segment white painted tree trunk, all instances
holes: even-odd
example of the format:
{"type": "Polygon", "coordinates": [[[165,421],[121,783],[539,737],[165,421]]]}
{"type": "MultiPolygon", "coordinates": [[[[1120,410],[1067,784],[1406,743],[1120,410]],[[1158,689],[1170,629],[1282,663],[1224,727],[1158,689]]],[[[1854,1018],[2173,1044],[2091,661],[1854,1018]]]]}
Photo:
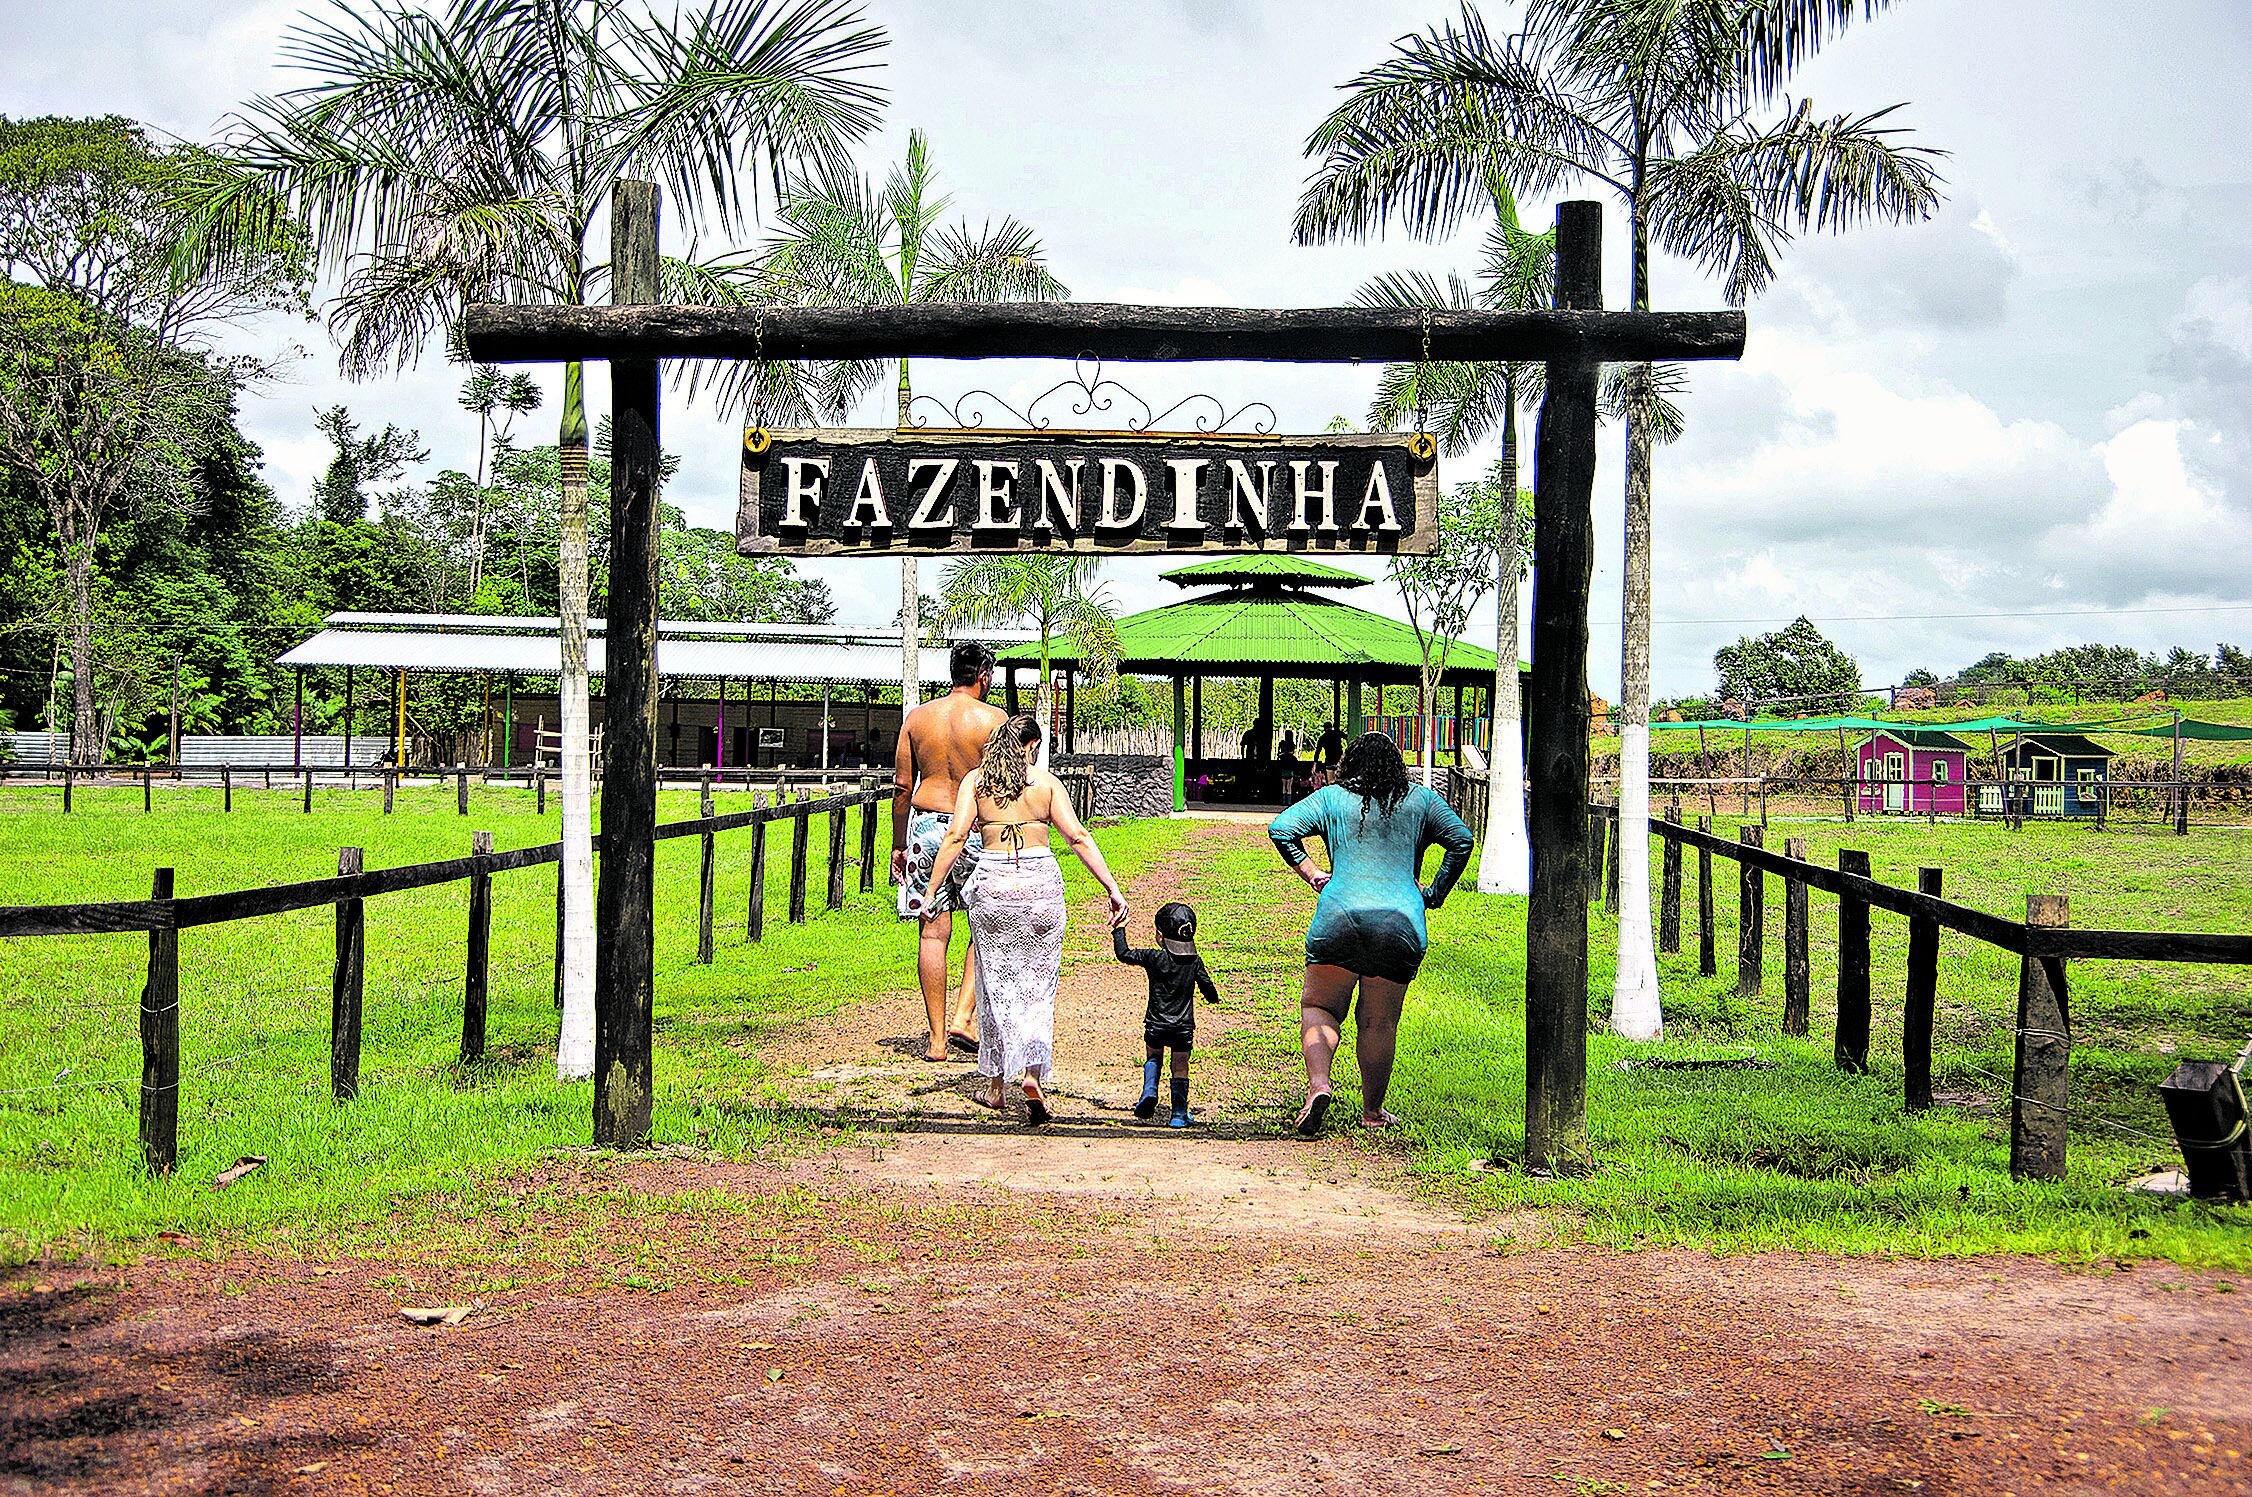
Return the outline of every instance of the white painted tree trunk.
{"type": "Polygon", "coordinates": [[[1648,860],[1651,571],[1651,447],[1647,419],[1631,409],[1628,418],[1627,486],[1624,534],[1622,681],[1617,714],[1622,738],[1618,835],[1619,913],[1618,946],[1610,1028],[1627,1039],[1652,1040],[1662,1036],[1662,1004],[1655,962],[1648,860]]]}
{"type": "Polygon", "coordinates": [[[1489,753],[1487,810],[1476,886],[1482,893],[1523,896],[1530,893],[1530,859],[1527,832],[1518,654],[1520,562],[1516,544],[1517,530],[1513,516],[1498,559],[1496,657],[1492,740],[1489,753]]]}
{"type": "Polygon", "coordinates": [[[561,670],[559,679],[562,894],[562,1007],[557,1055],[558,1079],[569,1081],[591,1078],[594,1066],[594,880],[591,842],[592,784],[588,654],[588,530],[586,448],[582,445],[563,449],[559,541],[559,595],[561,670]]]}
{"type": "Polygon", "coordinates": [[[1435,691],[1419,681],[1419,727],[1421,740],[1420,765],[1422,786],[1431,788],[1434,781],[1435,753],[1435,691]]]}

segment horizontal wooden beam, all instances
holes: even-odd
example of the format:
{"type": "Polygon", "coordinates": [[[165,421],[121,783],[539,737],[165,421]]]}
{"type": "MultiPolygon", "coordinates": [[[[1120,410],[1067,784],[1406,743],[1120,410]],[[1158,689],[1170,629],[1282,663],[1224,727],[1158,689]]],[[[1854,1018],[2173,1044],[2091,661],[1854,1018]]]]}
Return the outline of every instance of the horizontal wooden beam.
{"type": "Polygon", "coordinates": [[[1743,312],[1453,311],[1363,308],[1253,309],[1086,303],[948,304],[895,307],[754,308],[657,305],[606,306],[472,305],[462,318],[468,354],[479,362],[505,363],[654,358],[817,360],[911,357],[961,359],[1079,357],[1126,361],[1360,362],[1545,360],[1574,357],[1610,362],[1738,359],[1744,348],[1747,321],[1743,312]]]}

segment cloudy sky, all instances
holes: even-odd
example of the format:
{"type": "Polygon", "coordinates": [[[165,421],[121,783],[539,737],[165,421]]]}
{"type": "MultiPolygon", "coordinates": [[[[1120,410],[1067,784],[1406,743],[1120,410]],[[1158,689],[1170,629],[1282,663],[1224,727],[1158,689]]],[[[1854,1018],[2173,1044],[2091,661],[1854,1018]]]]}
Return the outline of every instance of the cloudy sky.
{"type": "MultiPolygon", "coordinates": [[[[2242,148],[2252,9],[2234,0],[1908,0],[1804,69],[1796,86],[1824,114],[1897,104],[1916,141],[1947,150],[1948,203],[1930,223],[1805,241],[1789,250],[1780,282],[1750,307],[1750,345],[1740,366],[1701,366],[1686,402],[1690,431],[1656,467],[1656,673],[1661,695],[1704,689],[1716,646],[1808,613],[1882,684],[1921,664],[1945,670],[1999,647],[2020,654],[2092,639],[2154,647],[2252,641],[2252,165],[2242,148]]],[[[872,170],[897,158],[909,127],[924,128],[959,214],[1015,214],[1039,230],[1053,266],[1079,299],[1268,306],[1336,305],[1376,270],[1468,266],[1467,242],[1291,247],[1287,227],[1306,168],[1301,145],[1350,75],[1382,59],[1392,39],[1449,14],[1440,0],[1078,0],[868,0],[890,35],[887,127],[863,152],[872,170]]],[[[184,137],[207,138],[243,98],[290,85],[276,45],[310,0],[14,0],[0,89],[7,114],[122,112],[184,137]]],[[[476,432],[452,401],[459,374],[434,358],[405,378],[348,386],[318,328],[277,322],[244,335],[269,350],[304,345],[291,377],[245,410],[275,492],[297,505],[328,455],[312,413],[342,399],[368,423],[416,426],[443,464],[462,465],[476,432]]],[[[1372,369],[1210,365],[1112,370],[1159,404],[1196,389],[1272,404],[1289,430],[1366,410],[1372,369]]],[[[702,524],[731,525],[737,433],[713,411],[674,402],[664,436],[685,464],[669,495],[702,524]]],[[[1592,676],[1606,695],[1617,678],[1619,441],[1603,444],[1592,676]]],[[[949,396],[983,385],[1023,399],[1058,377],[1054,365],[920,363],[917,388],[949,396]]],[[[889,620],[897,599],[893,562],[817,563],[847,617],[889,620]]],[[[1658,306],[1718,307],[1719,291],[1691,269],[1661,262],[1654,278],[1658,306]]],[[[1109,585],[1128,608],[1164,601],[1158,562],[1112,562],[1109,585]]],[[[1612,306],[1623,299],[1622,221],[1607,220],[1612,306]]],[[[1486,466],[1483,453],[1442,469],[1465,478],[1486,466]]]]}

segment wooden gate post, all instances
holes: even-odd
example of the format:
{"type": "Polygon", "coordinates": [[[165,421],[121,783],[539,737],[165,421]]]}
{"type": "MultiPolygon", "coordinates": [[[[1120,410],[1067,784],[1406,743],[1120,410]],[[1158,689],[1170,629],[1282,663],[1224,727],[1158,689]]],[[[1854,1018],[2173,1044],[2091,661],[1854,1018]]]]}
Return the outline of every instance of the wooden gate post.
{"type": "MultiPolygon", "coordinates": [[[[747,906],[747,941],[755,943],[762,939],[767,863],[768,822],[762,818],[752,824],[752,845],[747,906]]],[[[757,809],[758,792],[752,793],[752,808],[757,809]]]]}
{"type": "MultiPolygon", "coordinates": [[[[1939,930],[1936,919],[1923,915],[1910,916],[1904,1008],[1903,1050],[1906,1107],[1919,1110],[1933,1106],[1931,1062],[1936,999],[1936,976],[1939,930]]],[[[1943,870],[1929,867],[1918,869],[1918,892],[1938,899],[1942,893],[1943,870]]]]}
{"type": "MultiPolygon", "coordinates": [[[[653,1107],[654,846],[657,790],[656,743],[657,494],[660,460],[660,365],[654,358],[612,360],[611,530],[601,771],[603,847],[596,901],[597,955],[595,979],[594,1143],[616,1147],[638,1146],[649,1136],[653,1107]]],[[[620,179],[610,194],[612,302],[620,306],[659,303],[658,190],[655,184],[620,179]]]]}
{"type": "MultiPolygon", "coordinates": [[[[1870,931],[1869,905],[1849,889],[1841,889],[1839,897],[1838,932],[1837,1025],[1834,1046],[1835,1065],[1851,1074],[1866,1074],[1871,1022],[1870,931]]],[[[1866,879],[1870,877],[1870,861],[1867,852],[1840,848],[1838,855],[1839,873],[1866,879]]]]}
{"type": "MultiPolygon", "coordinates": [[[[1782,1029],[1786,1035],[1805,1036],[1810,1029],[1809,886],[1801,877],[1785,877],[1784,1001],[1782,1029]]],[[[1785,855],[1798,863],[1807,859],[1805,838],[1786,838],[1785,855]]]]}
{"type": "Polygon", "coordinates": [[[139,1104],[139,1140],[145,1167],[153,1174],[170,1174],[176,1161],[179,1071],[178,935],[168,912],[174,891],[175,869],[161,867],[154,872],[151,898],[168,906],[164,924],[150,931],[146,975],[139,1014],[143,1064],[139,1104]]]}
{"type": "MultiPolygon", "coordinates": [[[[2027,956],[2022,959],[2016,1024],[2017,1032],[2012,1088],[2010,1169],[2014,1178],[2058,1179],[2066,1172],[2070,1035],[2066,966],[2064,958],[2027,956]]],[[[2027,930],[2068,926],[2068,904],[2065,896],[2027,895],[2027,930]]]]}
{"type": "Polygon", "coordinates": [[[841,804],[835,804],[829,814],[828,827],[826,908],[832,911],[843,909],[845,901],[846,808],[841,804]]]}
{"type": "MultiPolygon", "coordinates": [[[[1680,842],[1671,835],[1662,836],[1660,916],[1656,948],[1662,953],[1677,953],[1680,948],[1682,862],[1680,842]]],[[[1669,826],[1680,827],[1681,811],[1677,798],[1665,811],[1663,819],[1669,826]]]]}
{"type": "MultiPolygon", "coordinates": [[[[1715,919],[1716,915],[1713,879],[1713,856],[1709,846],[1700,843],[1697,855],[1699,927],[1699,975],[1706,977],[1717,976],[1715,919]]],[[[1697,831],[1709,835],[1711,830],[1711,816],[1702,814],[1697,820],[1697,831]]]]}
{"type": "Polygon", "coordinates": [[[468,815],[468,792],[466,766],[457,766],[456,782],[457,794],[457,814],[463,816],[468,815]]]}
{"type": "Polygon", "coordinates": [[[792,819],[793,832],[792,836],[788,919],[791,924],[805,923],[808,873],[807,859],[810,830],[810,814],[803,799],[795,804],[792,819]]]}
{"type": "MultiPolygon", "coordinates": [[[[1587,893],[1591,852],[1586,838],[1589,770],[1587,681],[1588,609],[1593,553],[1592,504],[1596,448],[1598,364],[1583,353],[1549,360],[1536,434],[1536,508],[1531,627],[1533,670],[1528,703],[1531,885],[1527,927],[1525,1164],[1528,1169],[1554,1170],[1585,1159],[1586,1038],[1588,1015],[1587,893]]],[[[1573,200],[1557,205],[1556,302],[1563,309],[1594,309],[1601,305],[1601,206],[1573,200]]]]}
{"type": "MultiPolygon", "coordinates": [[[[1763,984],[1764,931],[1764,873],[1758,866],[1747,858],[1739,861],[1738,975],[1736,989],[1738,996],[1757,996],[1763,984]]],[[[1747,825],[1739,828],[1739,845],[1756,849],[1763,846],[1762,828],[1747,825]]]]}
{"type": "MultiPolygon", "coordinates": [[[[364,903],[359,897],[340,898],[335,905],[335,949],[332,982],[331,1083],[334,1100],[349,1101],[358,1095],[361,1036],[364,953],[364,903]]],[[[339,852],[338,875],[353,876],[362,872],[363,849],[345,846],[339,852]]]]}
{"type": "Polygon", "coordinates": [[[232,803],[231,766],[221,765],[221,771],[223,798],[223,812],[231,813],[232,803]]]}
{"type": "Polygon", "coordinates": [[[700,837],[699,899],[697,963],[710,965],[714,955],[714,910],[716,847],[715,834],[707,828],[700,837]]]}
{"type": "MultiPolygon", "coordinates": [[[[486,1048],[491,900],[491,874],[481,865],[471,873],[465,979],[461,1062],[465,1067],[483,1060],[486,1048]]],[[[472,833],[472,857],[482,860],[491,856],[494,836],[487,830],[472,833]]]]}

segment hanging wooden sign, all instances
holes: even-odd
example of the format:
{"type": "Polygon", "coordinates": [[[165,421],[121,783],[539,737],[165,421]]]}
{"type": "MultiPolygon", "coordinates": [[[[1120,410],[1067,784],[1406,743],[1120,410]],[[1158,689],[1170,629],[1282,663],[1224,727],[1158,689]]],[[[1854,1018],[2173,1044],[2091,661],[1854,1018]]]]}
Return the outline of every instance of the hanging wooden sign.
{"type": "Polygon", "coordinates": [[[1298,436],[817,429],[754,431],[746,434],[737,526],[738,550],[744,554],[895,555],[1048,551],[1129,552],[1261,551],[1428,553],[1434,546],[1438,490],[1433,448],[1428,436],[1399,434],[1298,436]]]}

